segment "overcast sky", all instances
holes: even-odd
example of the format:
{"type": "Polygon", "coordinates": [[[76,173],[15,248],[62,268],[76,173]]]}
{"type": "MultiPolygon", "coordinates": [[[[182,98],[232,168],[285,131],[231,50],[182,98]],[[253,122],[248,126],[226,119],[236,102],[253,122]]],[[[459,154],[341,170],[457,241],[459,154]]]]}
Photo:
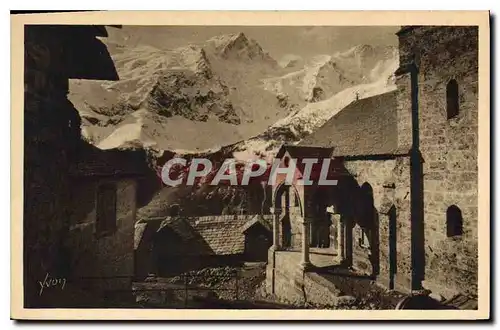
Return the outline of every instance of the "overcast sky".
{"type": "Polygon", "coordinates": [[[306,57],[319,54],[329,54],[347,49],[360,44],[379,45],[397,45],[397,38],[395,34],[398,30],[399,26],[363,26],[359,27],[351,26],[312,26],[308,27],[282,26],[147,26],[125,26],[121,29],[108,28],[111,40],[122,40],[127,37],[127,44],[131,46],[138,44],[148,44],[160,48],[174,48],[188,44],[201,42],[217,35],[242,32],[259,43],[264,50],[269,52],[271,56],[278,60],[285,54],[294,54],[306,57]]]}

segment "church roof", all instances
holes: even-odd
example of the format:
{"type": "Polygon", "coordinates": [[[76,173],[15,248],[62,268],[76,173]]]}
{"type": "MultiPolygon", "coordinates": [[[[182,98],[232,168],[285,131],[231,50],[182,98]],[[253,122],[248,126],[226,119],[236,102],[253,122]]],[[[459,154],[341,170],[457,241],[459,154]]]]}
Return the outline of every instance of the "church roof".
{"type": "Polygon", "coordinates": [[[312,147],[333,148],[332,156],[359,156],[397,154],[397,142],[396,91],[392,91],[386,93],[358,100],[350,104],[334,116],[315,132],[308,136],[299,143],[297,147],[312,147]]]}

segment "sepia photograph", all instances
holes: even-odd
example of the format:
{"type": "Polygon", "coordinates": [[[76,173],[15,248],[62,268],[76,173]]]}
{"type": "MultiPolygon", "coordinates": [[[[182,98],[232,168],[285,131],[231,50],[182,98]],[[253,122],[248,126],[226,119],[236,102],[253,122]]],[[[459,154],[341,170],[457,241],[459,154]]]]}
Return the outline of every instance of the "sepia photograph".
{"type": "Polygon", "coordinates": [[[82,13],[11,15],[11,24],[20,37],[13,44],[13,98],[13,150],[18,158],[16,191],[18,211],[12,213],[12,266],[13,295],[10,315],[15,318],[75,318],[69,311],[84,313],[97,310],[105,318],[128,319],[151,311],[151,319],[175,319],[180,310],[187,310],[182,318],[197,319],[210,309],[214,317],[278,319],[308,318],[369,319],[433,318],[468,319],[489,318],[490,235],[489,202],[489,12],[471,12],[459,15],[415,13],[415,23],[408,15],[360,12],[348,14],[324,12],[316,17],[311,13],[226,14],[220,21],[217,12],[200,14],[202,24],[192,19],[196,13],[185,14],[185,25],[171,13],[138,13],[133,24],[134,13],[102,13],[104,20],[82,13]]]}

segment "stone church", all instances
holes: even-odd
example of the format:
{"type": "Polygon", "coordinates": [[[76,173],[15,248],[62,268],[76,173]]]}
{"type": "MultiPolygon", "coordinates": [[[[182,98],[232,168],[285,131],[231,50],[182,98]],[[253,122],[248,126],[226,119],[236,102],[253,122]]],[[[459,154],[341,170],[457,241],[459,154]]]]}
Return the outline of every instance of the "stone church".
{"type": "MultiPolygon", "coordinates": [[[[301,262],[294,268],[313,273],[316,266],[310,259],[310,247],[318,247],[334,251],[336,263],[372,277],[383,287],[409,293],[432,293],[448,299],[461,295],[477,298],[478,267],[477,234],[478,204],[478,161],[478,27],[446,26],[404,26],[398,31],[400,68],[395,72],[396,89],[382,94],[354,101],[332,118],[322,127],[295,146],[284,146],[277,157],[284,158],[288,149],[292,150],[291,156],[315,152],[319,158],[333,158],[332,165],[338,178],[338,185],[323,189],[317,186],[287,187],[277,183],[273,188],[274,242],[269,254],[267,277],[267,290],[277,295],[287,296],[286,262],[279,260],[280,253],[292,247],[301,251],[301,262]]],[[[303,288],[308,289],[304,279],[303,288]]]]}

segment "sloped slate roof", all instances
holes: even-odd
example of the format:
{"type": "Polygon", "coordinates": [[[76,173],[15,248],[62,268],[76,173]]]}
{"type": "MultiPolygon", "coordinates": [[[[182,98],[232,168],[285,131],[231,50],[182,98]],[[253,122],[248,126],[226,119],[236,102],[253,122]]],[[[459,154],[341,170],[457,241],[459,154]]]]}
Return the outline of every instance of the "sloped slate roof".
{"type": "Polygon", "coordinates": [[[183,240],[186,241],[196,238],[197,234],[195,230],[192,226],[190,222],[186,219],[182,217],[175,217],[170,216],[162,218],[164,219],[159,218],[154,218],[146,220],[140,220],[140,222],[147,223],[159,222],[160,223],[157,227],[156,231],[159,232],[168,227],[173,232],[183,240]]]}
{"type": "Polygon", "coordinates": [[[209,246],[215,255],[222,255],[239,254],[244,252],[245,242],[245,238],[242,232],[239,230],[243,222],[237,218],[225,217],[221,217],[214,221],[212,220],[208,220],[200,221],[194,224],[195,230],[199,233],[201,237],[209,246]]]}
{"type": "Polygon", "coordinates": [[[168,224],[171,229],[180,237],[184,240],[187,241],[194,239],[197,235],[197,234],[195,230],[188,222],[181,218],[178,218],[168,224]]]}
{"type": "Polygon", "coordinates": [[[244,233],[249,229],[253,227],[254,225],[259,224],[269,231],[272,232],[272,228],[267,220],[265,220],[261,215],[257,215],[245,223],[240,229],[241,232],[244,233]]]}
{"type": "Polygon", "coordinates": [[[286,144],[281,147],[276,155],[276,158],[280,158],[288,151],[291,157],[299,159],[306,158],[330,158],[332,153],[333,148],[329,147],[319,146],[298,145],[300,146],[294,145],[286,145],[286,144]]]}
{"type": "Polygon", "coordinates": [[[241,229],[248,217],[249,216],[226,216],[212,216],[188,218],[182,217],[171,217],[144,219],[139,221],[136,225],[135,246],[139,246],[141,240],[146,239],[151,239],[150,235],[146,236],[144,233],[153,230],[157,232],[161,231],[167,228],[181,238],[185,245],[183,255],[224,255],[239,254],[244,252],[245,242],[245,237],[241,229]]]}
{"type": "Polygon", "coordinates": [[[135,224],[134,243],[134,250],[138,249],[141,243],[150,241],[155,232],[157,232],[160,227],[161,222],[157,221],[151,221],[149,222],[138,222],[135,224]]]}
{"type": "Polygon", "coordinates": [[[298,146],[319,147],[333,147],[333,151],[332,156],[360,156],[394,154],[398,152],[397,147],[396,95],[397,91],[393,91],[359,100],[352,103],[339,112],[315,132],[308,136],[299,143],[298,146]]]}
{"type": "Polygon", "coordinates": [[[147,225],[146,223],[137,223],[135,224],[134,243],[134,250],[138,248],[140,243],[143,239],[144,235],[147,225]]]}

